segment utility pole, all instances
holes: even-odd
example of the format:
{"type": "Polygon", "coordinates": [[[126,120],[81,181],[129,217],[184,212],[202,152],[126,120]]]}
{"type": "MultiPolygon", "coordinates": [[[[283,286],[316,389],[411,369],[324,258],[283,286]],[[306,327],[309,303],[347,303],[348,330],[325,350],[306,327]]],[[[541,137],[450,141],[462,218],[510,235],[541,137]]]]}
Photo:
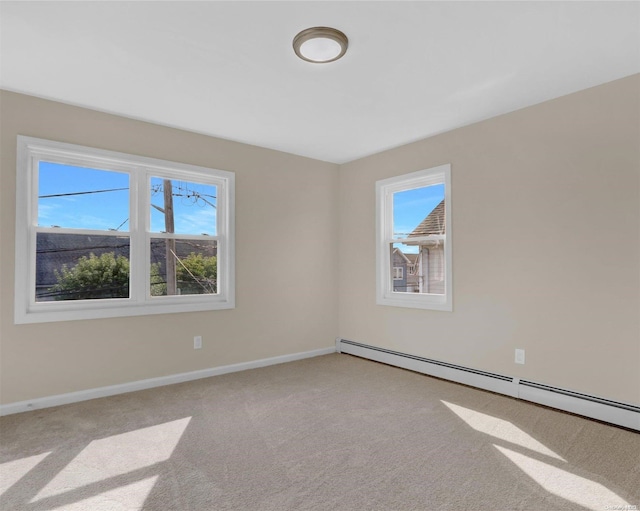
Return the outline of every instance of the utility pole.
{"type": "MultiPolygon", "coordinates": [[[[176,241],[172,238],[165,239],[166,249],[166,269],[167,295],[177,295],[176,268],[175,253],[176,241]]],[[[175,232],[174,219],[173,198],[172,181],[168,179],[163,179],[164,203],[165,227],[165,233],[172,234],[175,232]]]]}

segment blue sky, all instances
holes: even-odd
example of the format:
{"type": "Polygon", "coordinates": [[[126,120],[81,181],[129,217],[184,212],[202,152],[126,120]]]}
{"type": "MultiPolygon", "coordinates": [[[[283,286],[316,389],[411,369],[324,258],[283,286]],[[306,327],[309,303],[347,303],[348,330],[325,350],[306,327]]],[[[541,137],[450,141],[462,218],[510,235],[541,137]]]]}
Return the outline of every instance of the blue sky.
{"type": "MultiPolygon", "coordinates": [[[[394,238],[401,238],[405,237],[419,225],[424,219],[444,198],[444,184],[418,188],[394,193],[393,198],[393,226],[394,238]]],[[[401,244],[394,244],[395,247],[406,253],[418,253],[418,246],[408,246],[401,244]]]]}
{"type": "MultiPolygon", "coordinates": [[[[129,227],[129,174],[85,168],[46,162],[40,162],[39,174],[38,224],[47,227],[54,225],[67,228],[128,231],[129,227]]],[[[204,234],[215,235],[216,209],[211,205],[216,203],[216,186],[173,180],[175,232],[181,234],[204,234]]],[[[435,185],[394,193],[393,205],[394,236],[400,238],[411,232],[435,207],[444,197],[444,185],[435,185]]],[[[161,178],[151,178],[152,204],[163,209],[164,203],[161,178]]],[[[161,232],[165,230],[163,212],[151,207],[151,232],[161,232]]],[[[411,251],[406,247],[401,247],[405,251],[411,251]]]]}
{"type": "MultiPolygon", "coordinates": [[[[39,168],[38,225],[48,227],[53,225],[65,228],[129,231],[129,174],[85,168],[46,162],[41,162],[39,168]]],[[[173,180],[175,232],[182,234],[204,234],[215,235],[216,215],[216,186],[173,180]]],[[[151,203],[161,208],[165,207],[162,188],[163,179],[153,177],[149,186],[152,191],[151,203]]],[[[151,232],[161,232],[165,230],[164,214],[156,209],[151,207],[151,232]]]]}
{"type": "Polygon", "coordinates": [[[424,219],[444,198],[444,184],[418,188],[394,193],[393,200],[393,213],[394,237],[404,237],[419,225],[424,219]]]}

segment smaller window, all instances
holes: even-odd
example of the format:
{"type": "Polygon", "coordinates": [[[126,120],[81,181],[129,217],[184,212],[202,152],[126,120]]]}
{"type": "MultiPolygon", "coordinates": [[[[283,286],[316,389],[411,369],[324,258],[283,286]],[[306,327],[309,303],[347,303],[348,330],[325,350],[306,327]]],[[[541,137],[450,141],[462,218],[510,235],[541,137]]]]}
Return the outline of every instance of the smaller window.
{"type": "Polygon", "coordinates": [[[376,182],[377,232],[377,304],[384,305],[452,311],[451,195],[450,164],[383,180],[376,182]]]}

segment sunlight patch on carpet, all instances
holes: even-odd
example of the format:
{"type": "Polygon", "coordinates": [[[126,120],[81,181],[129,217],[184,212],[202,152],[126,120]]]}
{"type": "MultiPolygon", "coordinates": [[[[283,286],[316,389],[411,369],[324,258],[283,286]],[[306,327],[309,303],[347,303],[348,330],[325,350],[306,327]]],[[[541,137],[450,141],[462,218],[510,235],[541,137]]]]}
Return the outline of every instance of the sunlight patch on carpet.
{"type": "Polygon", "coordinates": [[[125,485],[119,487],[84,499],[50,508],[53,511],[132,511],[142,509],[145,501],[155,484],[159,476],[153,476],[148,478],[125,485]]]}
{"type": "Polygon", "coordinates": [[[97,483],[160,463],[169,459],[188,425],[192,417],[190,417],[135,430],[92,441],[38,493],[31,502],[80,489],[85,486],[97,483]]]}
{"type": "Polygon", "coordinates": [[[497,449],[527,475],[548,492],[594,511],[601,511],[605,509],[633,509],[630,504],[618,495],[603,485],[594,481],[516,452],[510,450],[500,446],[493,445],[497,449]]]}
{"type": "Polygon", "coordinates": [[[4,494],[7,490],[22,478],[51,453],[49,452],[44,453],[24,458],[22,458],[6,462],[0,464],[0,495],[4,494]]]}
{"type": "Polygon", "coordinates": [[[454,413],[471,427],[477,431],[531,450],[536,452],[562,461],[566,460],[527,433],[510,422],[457,405],[444,401],[440,401],[454,413]]]}

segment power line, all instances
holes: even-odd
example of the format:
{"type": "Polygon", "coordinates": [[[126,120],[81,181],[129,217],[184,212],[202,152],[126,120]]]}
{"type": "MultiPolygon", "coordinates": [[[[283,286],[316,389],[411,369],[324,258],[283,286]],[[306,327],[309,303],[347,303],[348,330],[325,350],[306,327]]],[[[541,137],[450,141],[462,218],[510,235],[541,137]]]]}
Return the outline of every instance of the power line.
{"type": "Polygon", "coordinates": [[[99,190],[79,192],[75,192],[59,194],[43,195],[37,198],[49,198],[80,195],[88,194],[101,193],[117,191],[129,190],[129,188],[119,188],[117,189],[111,189],[99,190]]]}
{"type": "Polygon", "coordinates": [[[117,231],[130,219],[128,218],[124,220],[119,226],[114,229],[109,229],[112,230],[117,231]]]}

